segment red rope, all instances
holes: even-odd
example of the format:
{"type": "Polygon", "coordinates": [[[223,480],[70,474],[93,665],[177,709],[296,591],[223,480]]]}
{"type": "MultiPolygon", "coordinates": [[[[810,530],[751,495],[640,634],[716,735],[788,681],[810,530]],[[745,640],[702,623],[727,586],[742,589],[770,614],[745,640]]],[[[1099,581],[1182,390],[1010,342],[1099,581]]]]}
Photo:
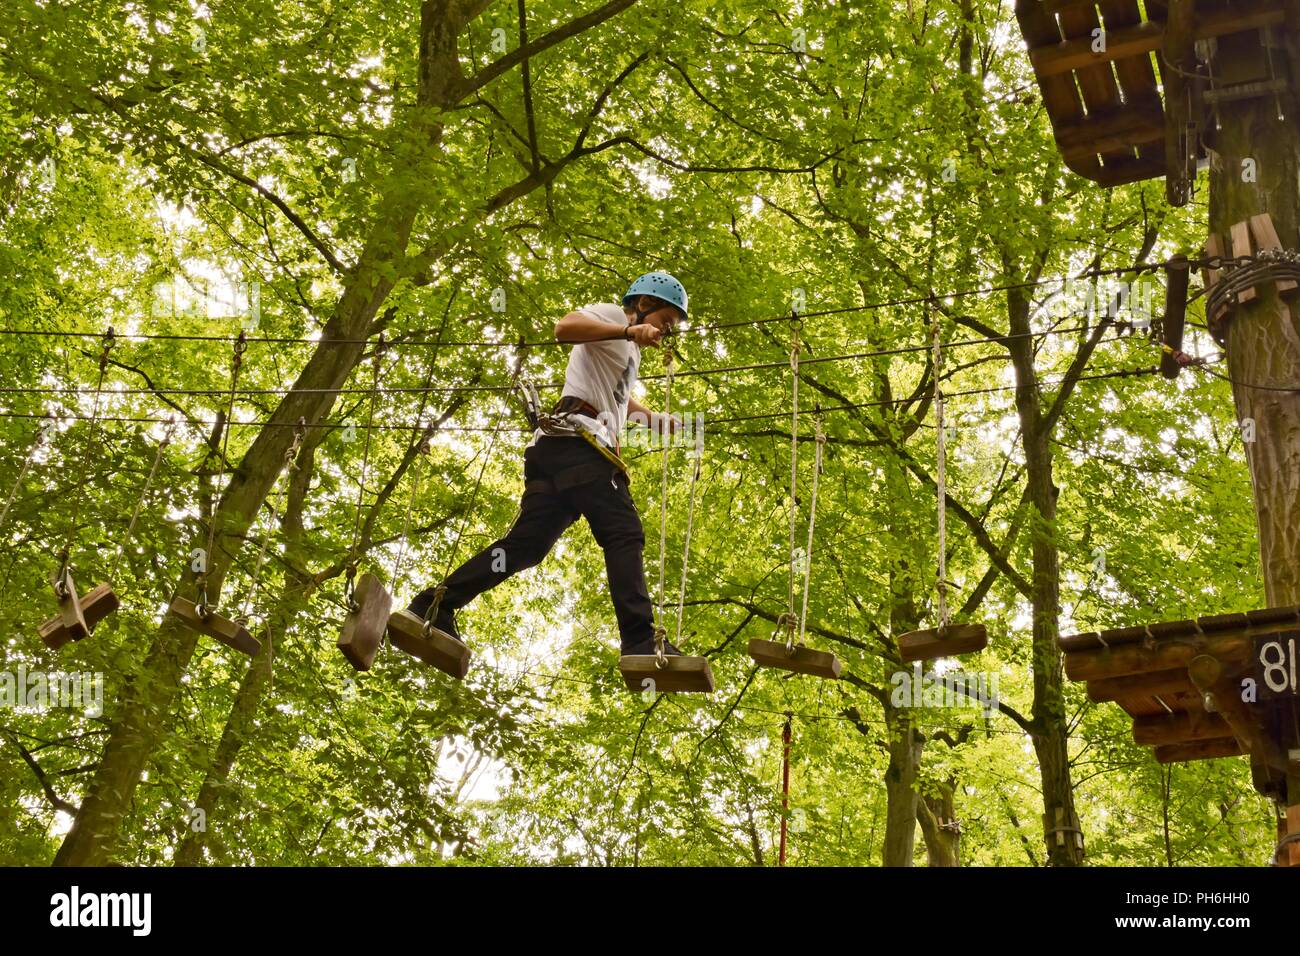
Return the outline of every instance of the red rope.
{"type": "Polygon", "coordinates": [[[782,813],[781,817],[780,832],[779,865],[784,867],[786,858],[789,797],[789,760],[792,730],[792,713],[787,711],[783,734],[782,813]]]}

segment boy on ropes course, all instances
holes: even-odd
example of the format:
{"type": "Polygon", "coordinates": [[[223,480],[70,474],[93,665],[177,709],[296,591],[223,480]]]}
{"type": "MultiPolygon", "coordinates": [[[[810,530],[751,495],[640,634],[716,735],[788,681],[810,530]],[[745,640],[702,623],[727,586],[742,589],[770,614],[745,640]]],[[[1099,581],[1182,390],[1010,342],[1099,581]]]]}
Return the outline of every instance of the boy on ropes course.
{"type": "MultiPolygon", "coordinates": [[[[652,412],[630,397],[638,375],[642,347],[661,347],[661,337],[689,315],[687,293],[680,281],[665,272],[651,272],[636,278],[622,299],[622,307],[611,303],[589,305],[565,315],[555,326],[555,339],[572,345],[561,399],[548,416],[529,415],[538,427],[524,453],[525,486],[518,516],[507,534],[458,567],[442,584],[425,589],[413,599],[407,611],[427,621],[432,610],[432,627],[460,640],[454,613],[484,592],[545,559],[562,534],[582,515],[604,553],[609,587],[625,656],[655,654],[655,621],[643,567],[644,531],[628,486],[630,481],[621,458],[619,437],[629,416],[665,436],[682,428],[681,419],[652,412]]],[[[666,655],[681,655],[680,650],[665,641],[666,655]]]]}

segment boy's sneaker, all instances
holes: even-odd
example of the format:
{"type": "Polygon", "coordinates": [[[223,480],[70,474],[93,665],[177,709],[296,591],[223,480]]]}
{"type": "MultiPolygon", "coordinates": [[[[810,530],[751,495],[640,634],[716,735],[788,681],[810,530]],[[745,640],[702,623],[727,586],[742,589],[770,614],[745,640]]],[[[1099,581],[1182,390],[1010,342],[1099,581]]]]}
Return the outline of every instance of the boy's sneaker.
{"type": "MultiPolygon", "coordinates": [[[[431,626],[464,644],[455,622],[455,612],[447,608],[440,606],[431,626]]],[[[424,616],[408,607],[407,611],[424,620],[424,616]]]]}
{"type": "MultiPolygon", "coordinates": [[[[620,653],[625,656],[638,655],[656,655],[655,640],[651,637],[629,646],[624,646],[620,653]]],[[[684,656],[681,651],[665,639],[664,647],[666,656],[684,656]]]]}

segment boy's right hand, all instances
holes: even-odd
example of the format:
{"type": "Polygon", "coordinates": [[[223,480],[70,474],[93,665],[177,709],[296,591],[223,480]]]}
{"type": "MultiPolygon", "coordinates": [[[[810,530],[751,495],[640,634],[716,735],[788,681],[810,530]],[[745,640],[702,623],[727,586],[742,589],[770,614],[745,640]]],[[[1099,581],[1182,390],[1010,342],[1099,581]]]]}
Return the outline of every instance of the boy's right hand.
{"type": "Polygon", "coordinates": [[[625,335],[632,341],[643,347],[659,347],[662,334],[661,330],[653,325],[646,323],[629,326],[625,335]]]}

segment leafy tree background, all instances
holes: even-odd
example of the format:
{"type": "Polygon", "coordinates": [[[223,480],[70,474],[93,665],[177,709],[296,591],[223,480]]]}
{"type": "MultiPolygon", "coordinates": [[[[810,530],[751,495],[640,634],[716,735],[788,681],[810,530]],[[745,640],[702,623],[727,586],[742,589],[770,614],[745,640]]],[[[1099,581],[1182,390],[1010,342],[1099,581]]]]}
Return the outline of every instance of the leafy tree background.
{"type": "MultiPolygon", "coordinates": [[[[989,625],[990,646],[958,667],[997,675],[1007,714],[953,709],[901,714],[886,706],[900,622],[933,623],[935,441],[928,325],[937,312],[948,341],[1007,335],[1017,293],[947,294],[1157,260],[1201,244],[1204,201],[1169,211],[1160,181],[1104,191],[1063,171],[1010,10],[986,1],[852,4],[628,0],[589,7],[533,0],[522,36],[517,5],[485,0],[397,4],[14,1],[0,14],[0,373],[0,492],[14,486],[43,414],[63,416],[18,488],[4,534],[0,669],[102,672],[105,713],[26,708],[0,711],[0,860],[44,866],[60,847],[132,695],[157,680],[148,651],[216,504],[364,273],[387,282],[342,388],[306,434],[305,450],[253,518],[221,590],[226,614],[247,605],[266,650],[252,661],[203,638],[155,718],[157,738],[103,843],[112,860],[150,864],[775,864],[783,714],[794,712],[790,812],[792,864],[1042,865],[1048,858],[1038,757],[1023,724],[1032,710],[1031,600],[1005,571],[1029,578],[1034,557],[1015,378],[1004,342],[948,350],[949,491],[972,521],[948,515],[953,607],[989,625]],[[691,290],[692,324],[678,339],[672,406],[706,419],[683,620],[686,646],[710,657],[719,689],[712,697],[632,697],[622,687],[601,554],[583,525],[573,528],[547,562],[485,596],[460,615],[476,657],[462,685],[385,647],[372,671],[356,675],[335,648],[348,552],[361,524],[363,560],[405,599],[509,526],[521,488],[522,418],[505,394],[517,350],[482,343],[544,340],[569,308],[614,298],[649,268],[673,270],[691,290]],[[809,641],[842,657],[846,678],[834,684],[755,670],[744,645],[772,633],[785,606],[788,565],[791,307],[801,304],[801,410],[823,405],[827,440],[812,558],[809,641]],[[49,653],[35,629],[55,608],[47,582],[76,510],[73,561],[84,590],[122,558],[113,583],[124,605],[88,639],[49,653]],[[228,439],[224,433],[234,334],[250,332],[228,439]],[[171,417],[176,426],[131,538],[124,533],[171,417]],[[118,332],[92,429],[101,332],[118,332]],[[520,48],[573,26],[573,32],[524,58],[520,48]],[[375,360],[384,390],[367,428],[375,360]],[[416,439],[426,423],[438,423],[426,455],[416,439]]],[[[1028,288],[1035,393],[1046,405],[1072,383],[1052,436],[1062,633],[1262,606],[1250,492],[1226,383],[1203,373],[1090,377],[1154,366],[1159,350],[1141,331],[1126,335],[1045,280],[1028,288]],[[1071,364],[1099,330],[1084,367],[1071,364]]],[[[1061,704],[1073,796],[1091,865],[1259,865],[1271,850],[1271,809],[1252,789],[1244,758],[1162,767],[1132,741],[1128,716],[1066,682],[1061,704]]],[[[677,447],[668,451],[667,612],[674,617],[692,463],[677,447]]],[[[631,450],[652,590],[658,585],[659,449],[631,450]]],[[[562,380],[564,348],[524,349],[526,374],[547,387],[562,380]]],[[[800,527],[811,499],[812,416],[800,418],[800,527]]],[[[642,402],[663,405],[661,355],[646,351],[642,402]]]]}

